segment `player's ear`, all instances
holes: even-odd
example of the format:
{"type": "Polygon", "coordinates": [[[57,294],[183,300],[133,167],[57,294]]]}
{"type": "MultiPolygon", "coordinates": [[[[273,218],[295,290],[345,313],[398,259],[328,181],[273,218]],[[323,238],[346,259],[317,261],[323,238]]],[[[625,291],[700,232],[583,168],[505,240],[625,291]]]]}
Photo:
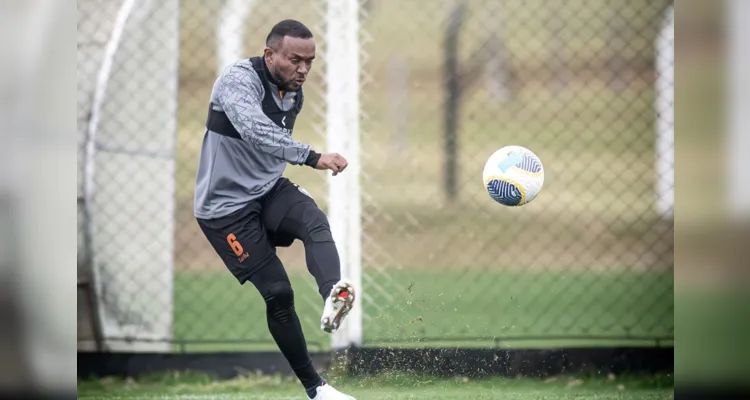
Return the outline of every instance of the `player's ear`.
{"type": "Polygon", "coordinates": [[[264,50],[264,56],[266,63],[266,64],[270,65],[272,62],[273,49],[269,48],[271,47],[266,47],[264,50]]]}

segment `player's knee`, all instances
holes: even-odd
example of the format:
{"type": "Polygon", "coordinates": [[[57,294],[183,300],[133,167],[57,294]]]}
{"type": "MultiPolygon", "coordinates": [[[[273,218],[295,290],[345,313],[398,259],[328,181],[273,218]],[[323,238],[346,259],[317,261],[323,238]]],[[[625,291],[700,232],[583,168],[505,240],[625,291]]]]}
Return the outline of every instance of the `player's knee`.
{"type": "Polygon", "coordinates": [[[328,220],[323,211],[316,207],[306,210],[304,216],[308,234],[308,240],[315,242],[332,242],[333,238],[328,220]]]}
{"type": "Polygon", "coordinates": [[[294,293],[289,281],[278,281],[271,285],[264,296],[266,302],[269,315],[273,318],[279,320],[284,320],[291,317],[294,313],[294,293]]]}

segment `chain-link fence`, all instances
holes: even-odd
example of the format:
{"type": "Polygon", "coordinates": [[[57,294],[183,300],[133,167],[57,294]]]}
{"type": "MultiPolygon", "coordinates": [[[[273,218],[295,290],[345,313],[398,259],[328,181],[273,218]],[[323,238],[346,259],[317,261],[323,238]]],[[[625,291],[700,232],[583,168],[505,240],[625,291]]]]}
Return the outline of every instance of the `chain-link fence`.
{"type": "MultiPolygon", "coordinates": [[[[660,338],[672,336],[673,228],[671,206],[673,185],[671,1],[617,1],[469,0],[461,2],[365,0],[360,3],[362,252],[364,343],[436,341],[453,344],[462,339],[483,345],[498,339],[586,339],[660,338]],[[542,159],[546,172],[545,186],[536,201],[521,208],[505,208],[491,201],[480,181],[484,161],[496,149],[509,143],[529,147],[542,159]]],[[[81,279],[92,284],[100,312],[96,314],[111,347],[148,343],[185,349],[244,349],[270,346],[261,299],[251,286],[239,287],[202,235],[192,215],[194,181],[210,91],[219,70],[234,59],[261,54],[269,28],[281,19],[298,18],[316,34],[319,57],[305,86],[306,102],[294,131],[296,139],[326,150],[326,1],[157,0],[87,1],[79,1],[79,224],[81,279]]],[[[279,251],[295,286],[298,312],[312,349],[328,347],[329,336],[318,329],[320,302],[300,244],[279,251]]],[[[306,188],[326,210],[326,174],[307,168],[289,167],[286,175],[306,188]]]]}

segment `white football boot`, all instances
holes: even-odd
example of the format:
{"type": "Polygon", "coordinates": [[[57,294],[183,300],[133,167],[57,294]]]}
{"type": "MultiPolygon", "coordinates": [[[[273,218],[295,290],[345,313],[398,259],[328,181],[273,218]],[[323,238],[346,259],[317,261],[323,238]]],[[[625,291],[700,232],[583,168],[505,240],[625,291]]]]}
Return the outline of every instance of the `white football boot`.
{"type": "Polygon", "coordinates": [[[309,400],[357,400],[353,397],[345,394],[337,390],[328,384],[327,383],[323,385],[316,388],[316,396],[309,400]]]}
{"type": "Polygon", "coordinates": [[[324,309],[321,319],[321,329],[326,332],[331,333],[335,332],[341,325],[342,321],[351,310],[355,300],[355,292],[352,283],[343,279],[334,285],[329,296],[325,301],[324,309]]]}

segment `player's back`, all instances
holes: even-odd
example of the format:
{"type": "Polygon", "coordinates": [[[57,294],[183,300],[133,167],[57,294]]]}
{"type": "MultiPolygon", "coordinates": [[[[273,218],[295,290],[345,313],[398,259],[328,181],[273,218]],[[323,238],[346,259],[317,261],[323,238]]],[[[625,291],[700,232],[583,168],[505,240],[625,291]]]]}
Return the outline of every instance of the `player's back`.
{"type": "Polygon", "coordinates": [[[288,161],[277,154],[296,150],[301,154],[297,157],[304,160],[304,148],[291,140],[291,129],[299,109],[294,100],[302,92],[285,94],[283,101],[274,85],[268,81],[263,69],[262,58],[241,60],[229,66],[215,81],[210,98],[210,115],[202,144],[196,180],[194,204],[194,215],[199,218],[208,219],[221,217],[243,208],[249,202],[265,194],[282,175],[288,161]]]}

